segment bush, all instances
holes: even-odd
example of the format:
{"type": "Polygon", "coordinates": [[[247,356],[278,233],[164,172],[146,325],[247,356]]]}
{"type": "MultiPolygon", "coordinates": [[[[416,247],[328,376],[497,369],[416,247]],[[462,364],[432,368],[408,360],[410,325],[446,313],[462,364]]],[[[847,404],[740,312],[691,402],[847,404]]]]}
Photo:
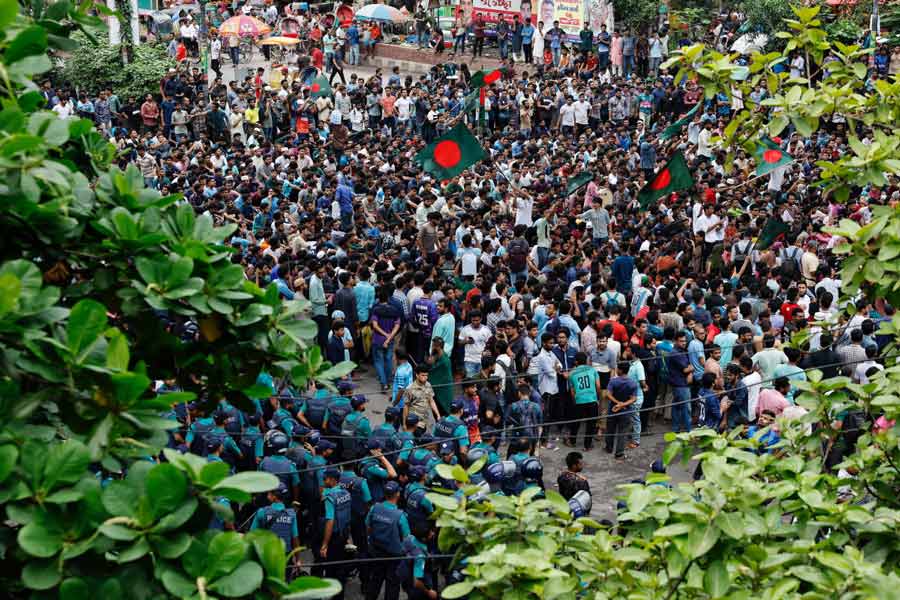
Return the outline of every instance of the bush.
{"type": "Polygon", "coordinates": [[[145,44],[134,47],[134,59],[128,64],[123,64],[120,46],[111,46],[105,38],[101,37],[94,44],[84,36],[76,34],[74,38],[79,42],[78,48],[60,60],[59,68],[53,73],[54,79],[62,83],[77,82],[79,89],[93,94],[103,89],[111,89],[122,101],[131,96],[140,98],[148,93],[158,93],[160,81],[169,68],[176,66],[176,61],[167,55],[165,44],[145,44]]]}

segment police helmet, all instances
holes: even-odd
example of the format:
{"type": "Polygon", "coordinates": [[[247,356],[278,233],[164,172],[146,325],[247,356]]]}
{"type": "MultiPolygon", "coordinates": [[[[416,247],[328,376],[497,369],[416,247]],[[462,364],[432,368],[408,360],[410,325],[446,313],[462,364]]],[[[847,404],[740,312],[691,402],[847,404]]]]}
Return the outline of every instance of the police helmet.
{"type": "Polygon", "coordinates": [[[287,436],[281,430],[270,430],[265,437],[264,446],[267,454],[270,455],[283,453],[287,450],[289,443],[287,436]]]}
{"type": "Polygon", "coordinates": [[[321,434],[318,430],[312,429],[307,437],[307,442],[314,447],[317,446],[321,438],[321,434]]]}
{"type": "Polygon", "coordinates": [[[504,477],[504,468],[503,464],[498,462],[487,466],[483,471],[484,479],[490,484],[497,484],[501,483],[504,477]]]}
{"type": "Polygon", "coordinates": [[[573,518],[581,518],[589,515],[592,505],[592,498],[589,492],[581,489],[568,500],[568,504],[573,518]]]}
{"type": "Polygon", "coordinates": [[[487,456],[487,452],[484,448],[478,447],[474,447],[469,450],[467,454],[467,458],[470,465],[474,463],[483,457],[487,456]]]}
{"type": "Polygon", "coordinates": [[[529,457],[521,464],[522,475],[525,480],[532,481],[538,481],[542,479],[543,475],[543,466],[540,460],[536,457],[529,457]]]}
{"type": "Polygon", "coordinates": [[[227,420],[225,424],[225,430],[228,434],[233,435],[239,435],[242,431],[240,420],[232,417],[227,420]]]}

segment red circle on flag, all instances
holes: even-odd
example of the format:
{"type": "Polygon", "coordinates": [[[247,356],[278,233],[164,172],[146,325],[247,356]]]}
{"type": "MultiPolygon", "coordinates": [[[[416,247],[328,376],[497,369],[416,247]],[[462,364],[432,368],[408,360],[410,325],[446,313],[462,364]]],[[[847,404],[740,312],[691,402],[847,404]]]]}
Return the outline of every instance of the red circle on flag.
{"type": "Polygon", "coordinates": [[[314,93],[319,92],[321,88],[320,84],[318,83],[313,83],[311,86],[311,91],[314,93]]]}
{"type": "Polygon", "coordinates": [[[769,149],[764,151],[762,157],[765,163],[773,164],[779,162],[782,158],[782,151],[775,149],[769,149]]]}
{"type": "Polygon", "coordinates": [[[460,162],[462,155],[461,148],[457,142],[450,140],[445,140],[440,142],[435,146],[433,154],[435,162],[442,168],[452,168],[460,162]]]}
{"type": "Polygon", "coordinates": [[[671,176],[670,172],[668,168],[666,168],[657,175],[650,185],[650,189],[657,191],[668,187],[671,182],[671,176]]]}
{"type": "Polygon", "coordinates": [[[502,78],[502,73],[499,69],[491,72],[487,74],[484,78],[484,83],[489,84],[494,83],[502,78]]]}

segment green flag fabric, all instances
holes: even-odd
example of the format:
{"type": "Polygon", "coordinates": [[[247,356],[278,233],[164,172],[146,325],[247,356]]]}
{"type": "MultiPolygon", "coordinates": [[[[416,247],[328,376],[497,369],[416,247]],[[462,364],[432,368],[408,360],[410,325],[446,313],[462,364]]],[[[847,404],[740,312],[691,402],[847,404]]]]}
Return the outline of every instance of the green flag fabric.
{"type": "Polygon", "coordinates": [[[486,156],[481,145],[464,123],[460,122],[443,136],[418,153],[414,159],[425,171],[433,175],[439,180],[451,179],[486,156]]]}
{"type": "Polygon", "coordinates": [[[763,138],[755,151],[754,156],[757,164],[756,173],[759,176],[764,175],[776,169],[793,161],[793,157],[782,151],[778,144],[768,138],[763,138]]]}
{"type": "Polygon", "coordinates": [[[480,103],[480,89],[476,88],[464,97],[463,112],[468,113],[474,111],[479,107],[480,103]]]}
{"type": "Polygon", "coordinates": [[[698,102],[685,116],[667,127],[659,136],[659,141],[665,141],[679,134],[679,133],[692,119],[694,115],[698,110],[702,102],[698,102]]]}
{"type": "Polygon", "coordinates": [[[501,80],[506,76],[506,68],[500,68],[487,71],[480,70],[471,76],[469,87],[477,89],[491,84],[501,80]]]}
{"type": "Polygon", "coordinates": [[[593,173],[587,171],[583,171],[578,174],[570,178],[569,178],[566,192],[567,196],[574,193],[589,183],[594,177],[593,173]]]}
{"type": "Polygon", "coordinates": [[[682,152],[678,151],[672,155],[666,165],[656,173],[651,181],[647,183],[639,193],[638,197],[640,204],[641,210],[646,210],[653,202],[673,192],[690,188],[694,182],[682,152]]]}
{"type": "Polygon", "coordinates": [[[320,75],[313,80],[310,86],[311,98],[317,98],[321,96],[330,96],[332,93],[332,89],[328,80],[324,75],[320,75]]]}
{"type": "Polygon", "coordinates": [[[780,237],[790,231],[790,226],[782,221],[779,217],[770,217],[765,224],[756,242],[755,247],[758,250],[764,250],[768,248],[780,237]]]}

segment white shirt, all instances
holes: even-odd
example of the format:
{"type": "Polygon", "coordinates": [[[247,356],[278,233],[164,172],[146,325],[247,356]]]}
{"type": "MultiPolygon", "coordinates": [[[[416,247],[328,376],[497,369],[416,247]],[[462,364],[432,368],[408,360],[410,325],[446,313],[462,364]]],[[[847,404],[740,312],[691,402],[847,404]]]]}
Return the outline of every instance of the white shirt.
{"type": "Polygon", "coordinates": [[[492,334],[489,328],[483,324],[476,328],[470,324],[465,326],[460,331],[458,340],[464,344],[464,362],[480,364],[486,343],[490,338],[492,334]],[[473,343],[467,345],[468,338],[472,338],[473,343]]]}
{"type": "Polygon", "coordinates": [[[588,117],[591,106],[587,101],[578,100],[573,104],[575,111],[575,121],[577,124],[586,125],[588,124],[588,117]]]}
{"type": "Polygon", "coordinates": [[[710,130],[704,128],[699,134],[698,139],[698,146],[697,155],[708,158],[712,158],[712,149],[710,141],[712,134],[710,130]]]}
{"type": "Polygon", "coordinates": [[[559,110],[560,126],[570,126],[574,127],[575,123],[575,106],[568,104],[564,104],[559,110]]]}
{"type": "Polygon", "coordinates": [[[410,98],[402,97],[395,102],[395,108],[397,112],[397,116],[398,120],[404,121],[409,119],[411,114],[411,110],[412,102],[408,99],[410,98]]]}
{"type": "Polygon", "coordinates": [[[757,410],[758,400],[761,387],[762,377],[758,372],[755,371],[742,378],[742,383],[746,386],[748,393],[748,414],[751,419],[755,417],[757,410]]]}
{"type": "Polygon", "coordinates": [[[704,241],[708,243],[715,243],[724,239],[724,226],[714,230],[716,225],[720,223],[721,219],[717,215],[713,214],[708,216],[704,213],[697,220],[696,229],[704,233],[704,241]]]}
{"type": "Polygon", "coordinates": [[[530,198],[525,198],[517,197],[515,201],[516,211],[515,225],[524,225],[529,228],[533,223],[532,212],[534,200],[530,198]]]}

